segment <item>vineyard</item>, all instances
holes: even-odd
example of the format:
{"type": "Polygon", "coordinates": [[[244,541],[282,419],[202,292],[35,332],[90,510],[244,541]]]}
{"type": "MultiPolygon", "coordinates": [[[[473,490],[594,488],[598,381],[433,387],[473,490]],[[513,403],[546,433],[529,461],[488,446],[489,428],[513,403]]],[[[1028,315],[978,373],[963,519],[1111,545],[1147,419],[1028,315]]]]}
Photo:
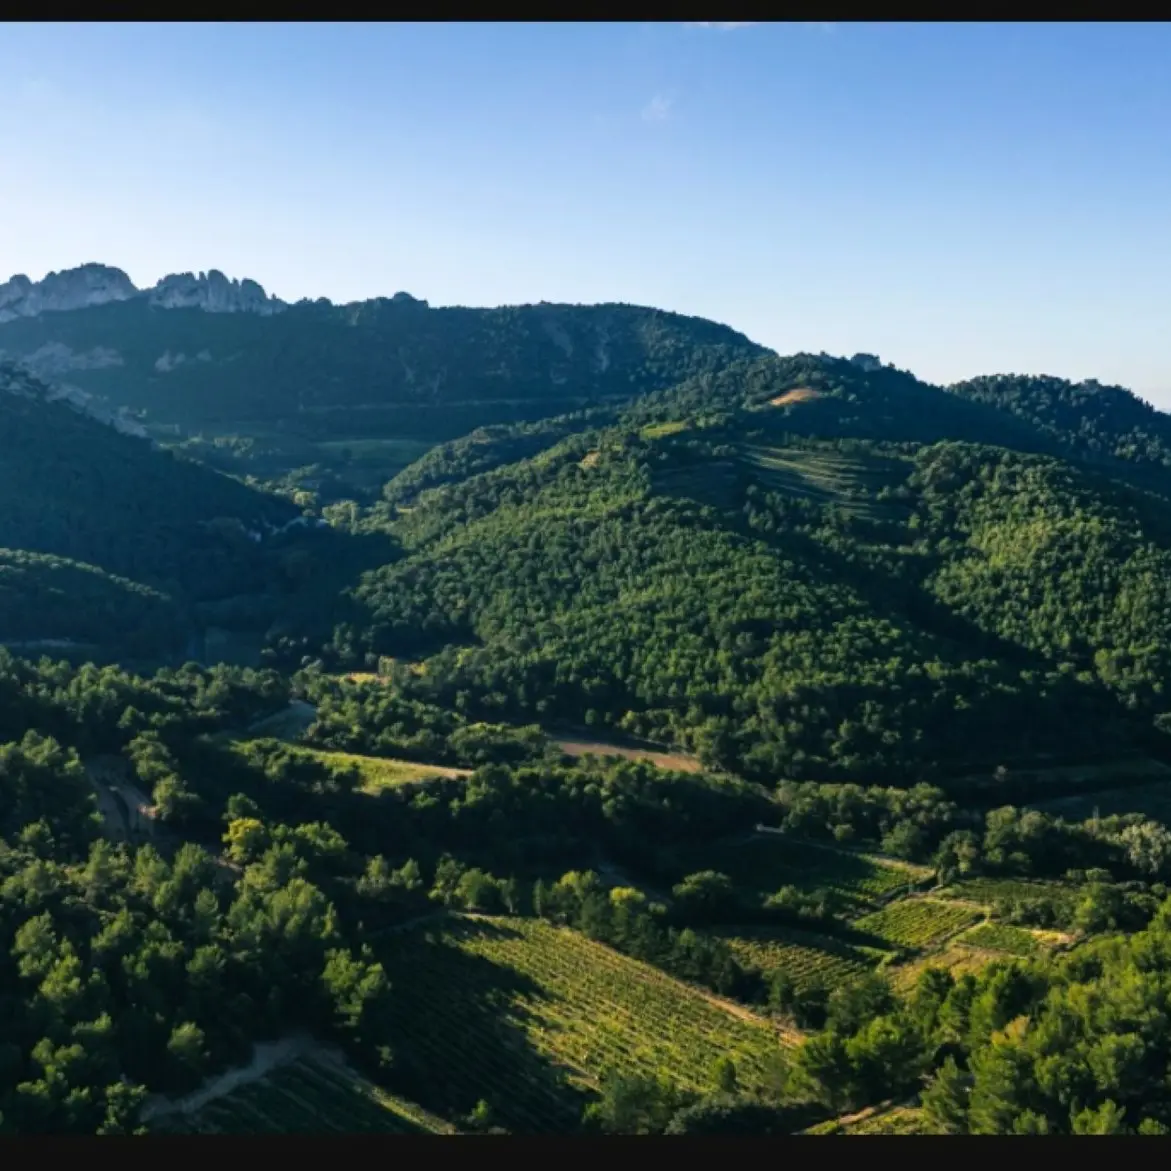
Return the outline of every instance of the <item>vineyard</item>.
{"type": "Polygon", "coordinates": [[[1076,891],[1067,885],[1018,879],[978,878],[961,881],[946,889],[943,893],[954,898],[989,907],[999,901],[1025,901],[1043,898],[1067,905],[1077,898],[1076,891]]]}
{"type": "Polygon", "coordinates": [[[452,1128],[418,1107],[372,1085],[339,1064],[327,1060],[304,1058],[294,1063],[277,1067],[260,1079],[247,1083],[212,1101],[193,1114],[173,1113],[153,1124],[152,1130],[162,1133],[220,1133],[224,1134],[273,1133],[450,1133],[452,1128]]]}
{"type": "Polygon", "coordinates": [[[928,1129],[921,1109],[909,1106],[899,1106],[862,1112],[863,1116],[852,1120],[835,1120],[820,1124],[804,1132],[813,1135],[875,1135],[928,1134],[933,1132],[928,1129]]]}
{"type": "Polygon", "coordinates": [[[935,946],[975,922],[982,916],[971,907],[932,899],[917,898],[899,901],[854,921],[853,926],[857,929],[881,938],[899,947],[921,950],[935,946]]]}
{"type": "Polygon", "coordinates": [[[865,459],[837,452],[743,445],[742,458],[766,486],[775,491],[800,497],[821,505],[833,505],[849,513],[878,518],[888,516],[891,508],[879,503],[876,497],[881,489],[896,482],[905,474],[905,467],[896,461],[873,458],[865,459]]]}
{"type": "Polygon", "coordinates": [[[686,1089],[712,1089],[712,1067],[718,1056],[732,1057],[744,1088],[758,1089],[777,1076],[784,1063],[782,1039],[773,1025],[735,1006],[728,1006],[647,966],[569,931],[538,920],[475,917],[450,920],[442,926],[399,936],[388,971],[395,990],[392,1028],[398,1041],[398,1069],[403,1088],[415,1099],[448,1118],[464,1115],[485,1097],[505,1128],[523,1133],[572,1130],[603,1076],[611,1072],[664,1077],[686,1089]]]}
{"type": "Polygon", "coordinates": [[[765,928],[726,928],[716,932],[731,948],[741,962],[770,975],[783,970],[800,988],[818,984],[829,987],[860,975],[873,968],[887,953],[869,948],[859,947],[841,940],[793,929],[765,928]]]}
{"type": "Polygon", "coordinates": [[[844,903],[860,911],[931,874],[927,870],[846,851],[816,846],[778,834],[761,833],[745,841],[729,843],[689,860],[692,869],[713,869],[727,874],[738,887],[755,891],[764,896],[790,884],[804,890],[825,888],[835,892],[844,903]]]}
{"type": "Polygon", "coordinates": [[[1037,939],[1028,931],[1011,925],[996,923],[984,923],[962,936],[957,942],[965,946],[977,949],[1002,952],[1011,955],[1025,957],[1035,954],[1041,949],[1037,939]]]}

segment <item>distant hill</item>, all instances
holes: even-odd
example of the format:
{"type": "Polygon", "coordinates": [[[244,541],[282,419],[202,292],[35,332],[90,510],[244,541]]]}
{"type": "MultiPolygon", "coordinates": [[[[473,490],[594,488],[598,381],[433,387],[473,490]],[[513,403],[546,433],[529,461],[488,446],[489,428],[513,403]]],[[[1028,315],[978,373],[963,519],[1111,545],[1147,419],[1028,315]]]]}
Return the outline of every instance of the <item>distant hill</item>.
{"type": "Polygon", "coordinates": [[[142,648],[146,644],[180,653],[200,607],[243,596],[269,593],[280,580],[274,557],[291,538],[279,533],[302,515],[295,506],[96,421],[64,400],[52,400],[48,388],[36,377],[11,364],[0,363],[0,490],[7,505],[0,513],[0,641],[27,643],[70,641],[142,648]]]}
{"type": "Polygon", "coordinates": [[[951,394],[986,405],[1022,421],[1053,442],[1067,455],[1110,469],[1124,463],[1135,481],[1153,485],[1171,484],[1171,415],[1158,410],[1126,388],[1089,381],[1076,383],[1051,376],[998,375],[972,379],[946,387],[951,394]]]}
{"type": "MultiPolygon", "coordinates": [[[[436,442],[456,438],[480,426],[546,418],[601,404],[625,402],[740,358],[768,352],[732,329],[708,321],[629,305],[531,305],[494,309],[434,308],[406,295],[343,306],[307,301],[269,313],[169,307],[184,302],[119,293],[80,307],[0,319],[0,356],[19,360],[47,380],[88,397],[89,408],[118,413],[171,443],[188,442],[189,453],[222,467],[273,478],[304,468],[303,485],[316,492],[336,476],[351,494],[376,493],[380,483],[436,442]]],[[[337,484],[324,489],[326,498],[348,494],[337,484]]]]}

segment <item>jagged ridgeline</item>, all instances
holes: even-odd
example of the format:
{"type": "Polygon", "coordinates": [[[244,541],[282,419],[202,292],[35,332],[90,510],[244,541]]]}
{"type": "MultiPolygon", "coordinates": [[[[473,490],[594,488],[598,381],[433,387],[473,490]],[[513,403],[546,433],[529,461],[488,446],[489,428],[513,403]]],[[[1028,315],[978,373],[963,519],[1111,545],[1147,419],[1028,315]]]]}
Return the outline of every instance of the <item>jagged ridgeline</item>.
{"type": "Polygon", "coordinates": [[[439,441],[455,438],[483,425],[535,420],[634,398],[742,357],[765,352],[737,332],[708,321],[627,305],[580,306],[543,304],[494,309],[434,308],[406,294],[349,305],[318,301],[287,305],[267,297],[254,282],[229,283],[220,273],[170,278],[141,293],[117,270],[91,266],[32,285],[18,280],[0,288],[0,350],[47,379],[69,388],[92,409],[118,413],[156,438],[186,445],[188,452],[230,470],[274,478],[307,468],[298,485],[332,497],[375,495],[383,482],[439,441]]]}

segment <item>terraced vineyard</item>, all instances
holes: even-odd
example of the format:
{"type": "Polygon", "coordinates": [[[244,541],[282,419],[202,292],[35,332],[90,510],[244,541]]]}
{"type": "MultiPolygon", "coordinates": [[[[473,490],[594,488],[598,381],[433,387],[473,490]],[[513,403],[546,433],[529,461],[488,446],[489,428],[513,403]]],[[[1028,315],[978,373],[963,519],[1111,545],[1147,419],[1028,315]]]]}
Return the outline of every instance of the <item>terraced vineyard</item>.
{"type": "Polygon", "coordinates": [[[498,917],[464,917],[398,936],[388,964],[394,989],[392,1030],[398,1041],[399,1068],[410,1096],[447,1118],[466,1114],[480,1098],[487,1098],[506,1129],[523,1132],[572,1131],[602,1076],[610,1072],[663,1076],[688,1089],[711,1089],[712,1064],[723,1054],[732,1058],[745,1088],[760,1087],[783,1061],[784,1042],[774,1026],[742,1009],[721,1007],[712,997],[572,932],[541,921],[498,917]]]}
{"type": "Polygon", "coordinates": [[[894,504],[877,500],[877,495],[883,487],[892,486],[904,477],[906,469],[899,461],[874,457],[864,459],[835,451],[769,447],[745,444],[741,448],[741,458],[759,480],[772,490],[804,498],[821,505],[833,505],[849,513],[883,519],[891,517],[898,510],[894,504]]]}
{"type": "Polygon", "coordinates": [[[1042,948],[1037,939],[1028,931],[1008,924],[992,923],[985,923],[960,937],[956,942],[961,945],[977,949],[1002,952],[1011,955],[1024,957],[1036,954],[1042,948]]]}
{"type": "Polygon", "coordinates": [[[827,888],[837,893],[844,903],[862,912],[879,900],[930,876],[929,870],[836,849],[812,845],[780,834],[760,833],[749,839],[727,844],[687,860],[690,870],[711,869],[725,873],[739,886],[767,896],[786,884],[807,890],[827,888]]]}
{"type": "Polygon", "coordinates": [[[902,900],[855,920],[853,927],[882,938],[899,947],[921,950],[935,946],[981,918],[980,913],[971,907],[932,899],[917,898],[902,900]]]}
{"type": "Polygon", "coordinates": [[[768,975],[783,970],[800,988],[818,983],[829,987],[862,974],[875,966],[887,953],[874,949],[856,946],[842,940],[794,929],[745,927],[719,929],[714,932],[728,944],[743,964],[760,970],[768,975]]]}
{"type": "Polygon", "coordinates": [[[193,1114],[171,1114],[157,1121],[150,1129],[163,1133],[213,1133],[234,1134],[257,1133],[452,1133],[452,1127],[412,1103],[384,1091],[333,1062],[304,1057],[295,1063],[278,1067],[260,1079],[244,1084],[224,1096],[215,1098],[193,1114]]]}

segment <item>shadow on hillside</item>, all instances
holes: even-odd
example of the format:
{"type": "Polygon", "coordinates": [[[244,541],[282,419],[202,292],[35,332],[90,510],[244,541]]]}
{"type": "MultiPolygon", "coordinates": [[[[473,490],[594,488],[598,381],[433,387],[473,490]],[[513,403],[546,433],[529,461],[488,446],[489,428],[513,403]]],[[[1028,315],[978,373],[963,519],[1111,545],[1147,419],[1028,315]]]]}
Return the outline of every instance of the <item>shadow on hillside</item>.
{"type": "Polygon", "coordinates": [[[521,940],[521,933],[503,923],[481,919],[457,919],[436,927],[389,937],[377,949],[392,984],[391,1039],[396,1053],[395,1088],[430,1110],[456,1121],[470,1113],[481,1099],[487,1101],[495,1123],[514,1133],[565,1133],[576,1130],[590,1095],[567,1081],[570,1071],[538,1053],[525,1028],[543,1026],[528,1006],[551,998],[535,980],[511,968],[462,949],[458,943],[521,940]]]}

